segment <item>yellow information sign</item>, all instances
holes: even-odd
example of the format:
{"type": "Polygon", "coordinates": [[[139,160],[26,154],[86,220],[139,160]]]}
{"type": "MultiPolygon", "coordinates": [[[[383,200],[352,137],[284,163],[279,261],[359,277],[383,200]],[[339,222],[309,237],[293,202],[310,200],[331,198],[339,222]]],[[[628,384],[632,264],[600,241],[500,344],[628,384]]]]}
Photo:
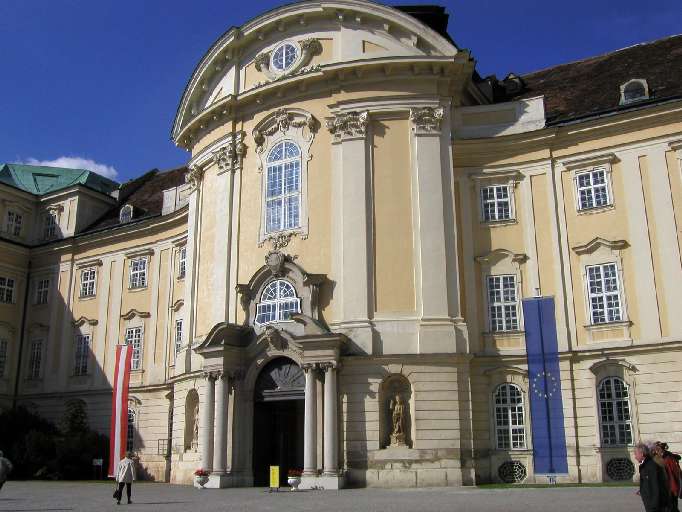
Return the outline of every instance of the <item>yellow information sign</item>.
{"type": "Polygon", "coordinates": [[[279,466],[270,466],[270,487],[271,489],[275,488],[279,488],[280,476],[280,470],[279,466]]]}

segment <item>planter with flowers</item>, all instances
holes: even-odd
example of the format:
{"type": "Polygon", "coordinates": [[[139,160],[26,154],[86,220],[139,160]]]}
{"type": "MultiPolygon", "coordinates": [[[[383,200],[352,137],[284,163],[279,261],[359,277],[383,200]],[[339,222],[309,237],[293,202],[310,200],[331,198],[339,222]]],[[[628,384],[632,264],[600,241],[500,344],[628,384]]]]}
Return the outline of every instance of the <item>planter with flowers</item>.
{"type": "Polygon", "coordinates": [[[195,479],[195,486],[201,489],[203,489],[205,485],[208,481],[210,472],[202,468],[198,468],[194,473],[195,479]]]}
{"type": "Polygon", "coordinates": [[[288,472],[288,479],[287,481],[292,491],[297,491],[299,486],[301,482],[301,477],[302,471],[297,469],[290,469],[288,472]]]}

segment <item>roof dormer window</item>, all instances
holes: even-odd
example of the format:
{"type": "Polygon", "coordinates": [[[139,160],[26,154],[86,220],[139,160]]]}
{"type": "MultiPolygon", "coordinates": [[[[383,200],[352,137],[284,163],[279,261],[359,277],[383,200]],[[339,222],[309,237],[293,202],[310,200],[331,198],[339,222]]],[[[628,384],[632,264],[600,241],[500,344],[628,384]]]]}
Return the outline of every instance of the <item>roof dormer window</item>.
{"type": "Polygon", "coordinates": [[[130,205],[125,205],[121,208],[119,216],[120,223],[126,223],[130,222],[133,218],[133,207],[130,205]]]}
{"type": "Polygon", "coordinates": [[[621,97],[620,104],[625,105],[635,102],[649,99],[649,91],[647,81],[643,79],[632,79],[620,86],[621,97]]]}

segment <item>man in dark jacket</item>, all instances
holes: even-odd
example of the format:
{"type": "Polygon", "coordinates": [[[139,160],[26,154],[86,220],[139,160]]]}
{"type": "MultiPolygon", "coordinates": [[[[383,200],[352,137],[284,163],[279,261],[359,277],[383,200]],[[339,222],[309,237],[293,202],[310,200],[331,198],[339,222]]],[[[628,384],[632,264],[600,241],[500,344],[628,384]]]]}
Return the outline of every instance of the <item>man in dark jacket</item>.
{"type": "Polygon", "coordinates": [[[669,492],[665,473],[662,467],[653,460],[650,448],[642,442],[635,446],[634,453],[635,457],[639,464],[640,482],[639,494],[643,502],[644,508],[646,512],[666,512],[669,506],[668,499],[669,492]]]}

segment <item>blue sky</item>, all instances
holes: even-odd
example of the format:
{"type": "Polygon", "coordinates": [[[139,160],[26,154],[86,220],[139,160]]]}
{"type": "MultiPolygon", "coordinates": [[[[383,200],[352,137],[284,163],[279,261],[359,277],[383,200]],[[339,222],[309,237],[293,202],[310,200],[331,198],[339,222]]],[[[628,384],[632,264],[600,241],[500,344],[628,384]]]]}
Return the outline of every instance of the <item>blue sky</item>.
{"type": "MultiPolygon", "coordinates": [[[[164,169],[185,163],[189,154],[174,147],[168,135],[180,96],[197,62],[213,42],[228,29],[286,1],[256,0],[245,2],[203,0],[0,0],[0,162],[55,162],[59,165],[87,166],[123,182],[154,167],[164,169]]],[[[509,2],[498,0],[466,0],[429,1],[409,0],[390,4],[441,3],[450,13],[449,33],[460,47],[471,49],[481,75],[527,72],[682,32],[682,3],[678,0],[662,0],[652,3],[630,0],[575,0],[571,2],[524,0],[509,2]]]]}

